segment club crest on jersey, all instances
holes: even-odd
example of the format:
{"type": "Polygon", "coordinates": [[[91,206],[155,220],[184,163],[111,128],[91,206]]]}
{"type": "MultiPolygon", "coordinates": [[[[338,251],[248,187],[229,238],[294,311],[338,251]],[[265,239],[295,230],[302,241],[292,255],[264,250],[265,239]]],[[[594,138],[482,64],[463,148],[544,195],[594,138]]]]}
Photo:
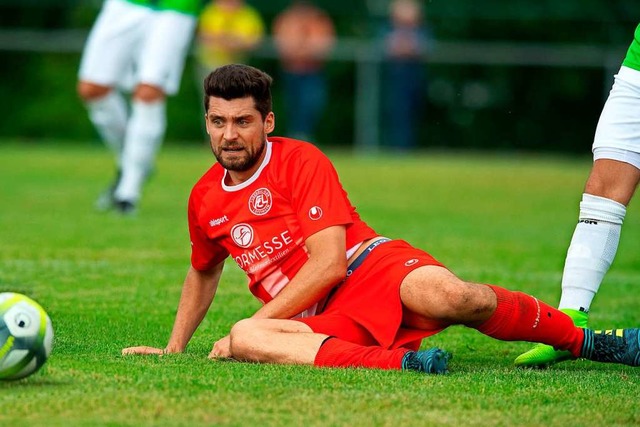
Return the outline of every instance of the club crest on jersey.
{"type": "Polygon", "coordinates": [[[252,228],[249,224],[244,223],[240,223],[231,228],[231,237],[238,247],[247,248],[252,244],[254,237],[254,232],[252,228]]]}
{"type": "Polygon", "coordinates": [[[323,213],[322,209],[318,206],[315,206],[311,207],[308,214],[310,219],[315,221],[320,219],[322,217],[323,213]]]}
{"type": "Polygon", "coordinates": [[[272,197],[270,191],[266,188],[259,188],[251,195],[248,204],[250,211],[254,214],[258,216],[264,215],[269,212],[272,206],[272,197]]]}

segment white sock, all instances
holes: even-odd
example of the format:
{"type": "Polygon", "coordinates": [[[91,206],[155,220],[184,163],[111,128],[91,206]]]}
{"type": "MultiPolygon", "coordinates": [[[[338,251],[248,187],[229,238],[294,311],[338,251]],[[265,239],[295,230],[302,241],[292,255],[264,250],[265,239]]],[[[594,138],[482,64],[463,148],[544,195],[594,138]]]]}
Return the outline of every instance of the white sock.
{"type": "Polygon", "coordinates": [[[119,166],[122,151],[124,138],[127,125],[127,102],[119,91],[112,90],[104,97],[86,102],[85,104],[89,113],[89,117],[104,142],[110,149],[116,158],[116,162],[119,166]]]}
{"type": "Polygon", "coordinates": [[[120,181],[115,193],[116,199],[135,202],[139,199],[144,181],[152,169],[156,154],[161,145],[166,127],[166,100],[149,103],[135,100],[132,104],[132,111],[126,133],[122,158],[122,173],[120,181]]]}
{"type": "Polygon", "coordinates": [[[622,204],[609,199],[584,193],[580,205],[579,221],[574,232],[567,254],[562,281],[562,293],[559,308],[566,308],[588,312],[592,301],[595,296],[604,277],[614,259],[619,243],[621,228],[626,212],[626,207],[622,204]]]}

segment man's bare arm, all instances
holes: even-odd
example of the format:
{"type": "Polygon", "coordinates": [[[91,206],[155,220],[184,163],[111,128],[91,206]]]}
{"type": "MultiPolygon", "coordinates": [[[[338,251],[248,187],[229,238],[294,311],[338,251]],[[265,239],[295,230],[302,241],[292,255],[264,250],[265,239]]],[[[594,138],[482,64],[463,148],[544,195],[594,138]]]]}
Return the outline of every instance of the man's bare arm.
{"type": "Polygon", "coordinates": [[[346,231],[344,226],[333,226],[316,233],[308,238],[305,242],[310,257],[290,282],[274,299],[263,306],[251,317],[256,318],[265,318],[288,319],[307,309],[327,295],[331,289],[343,280],[346,274],[347,264],[345,249],[346,243],[346,231]]]}
{"type": "Polygon", "coordinates": [[[182,352],[206,314],[213,300],[218,286],[224,263],[224,261],[207,271],[199,271],[190,267],[185,279],[172,332],[168,344],[164,350],[159,348],[144,346],[131,347],[123,349],[122,354],[157,354],[182,352]]]}

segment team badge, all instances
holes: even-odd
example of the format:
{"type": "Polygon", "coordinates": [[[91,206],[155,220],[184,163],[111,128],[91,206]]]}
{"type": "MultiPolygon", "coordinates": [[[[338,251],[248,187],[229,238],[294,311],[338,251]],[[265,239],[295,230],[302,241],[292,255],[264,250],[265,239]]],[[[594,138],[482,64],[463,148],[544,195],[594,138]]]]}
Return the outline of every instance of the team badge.
{"type": "Polygon", "coordinates": [[[408,267],[413,265],[417,263],[418,263],[419,260],[414,258],[407,261],[406,261],[404,265],[408,267]]]}
{"type": "Polygon", "coordinates": [[[323,213],[322,209],[318,206],[313,206],[309,211],[309,218],[314,221],[318,220],[322,217],[323,213]]]}
{"type": "Polygon", "coordinates": [[[251,195],[248,204],[250,211],[254,214],[258,216],[264,215],[269,212],[272,206],[272,197],[270,191],[266,188],[259,188],[251,195]]]}
{"type": "Polygon", "coordinates": [[[234,226],[231,230],[231,237],[238,247],[247,248],[252,244],[254,237],[254,232],[251,226],[245,223],[241,223],[234,226]]]}

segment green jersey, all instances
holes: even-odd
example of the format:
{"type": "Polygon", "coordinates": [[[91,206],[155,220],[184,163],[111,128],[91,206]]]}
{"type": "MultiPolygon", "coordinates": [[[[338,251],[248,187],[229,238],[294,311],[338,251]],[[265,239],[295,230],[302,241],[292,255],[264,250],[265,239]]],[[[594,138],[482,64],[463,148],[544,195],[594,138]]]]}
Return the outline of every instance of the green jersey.
{"type": "Polygon", "coordinates": [[[636,28],[634,35],[634,38],[628,50],[625,58],[623,62],[623,65],[634,69],[640,71],[640,24],[636,28]]]}
{"type": "Polygon", "coordinates": [[[201,9],[203,4],[202,0],[126,0],[128,2],[143,6],[158,10],[170,10],[190,15],[197,16],[201,9]]]}

